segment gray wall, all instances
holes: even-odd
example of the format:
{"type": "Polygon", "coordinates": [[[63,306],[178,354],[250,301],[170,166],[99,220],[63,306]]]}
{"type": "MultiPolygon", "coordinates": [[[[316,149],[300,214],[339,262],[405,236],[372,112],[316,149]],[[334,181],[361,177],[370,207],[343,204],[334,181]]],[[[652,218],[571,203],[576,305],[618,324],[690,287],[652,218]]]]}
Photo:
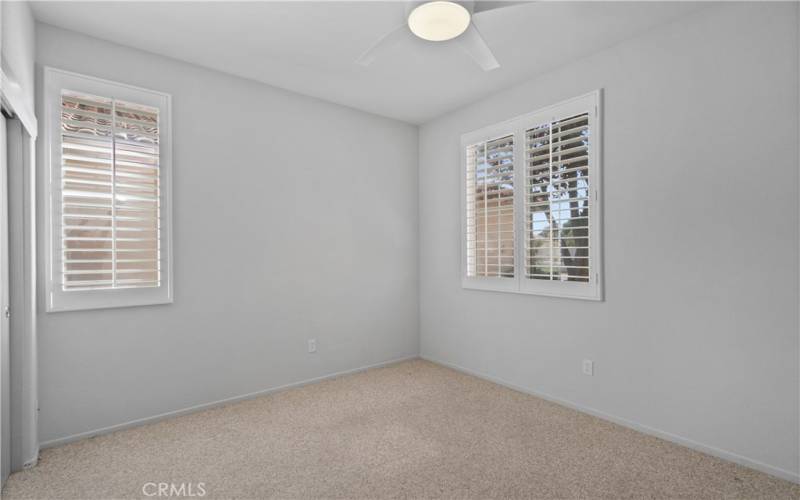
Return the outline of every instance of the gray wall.
{"type": "MultiPolygon", "coordinates": [[[[417,131],[416,127],[44,25],[37,25],[37,79],[40,83],[43,64],[173,94],[174,178],[174,305],[58,313],[39,313],[40,437],[44,443],[154,415],[412,355],[418,354],[417,265],[417,131]],[[318,353],[307,354],[306,339],[318,339],[318,353]]],[[[36,93],[41,117],[41,96],[36,93]]]]}
{"type": "Polygon", "coordinates": [[[716,5],[424,125],[420,132],[420,300],[422,355],[501,380],[581,407],[787,477],[799,477],[798,252],[798,6],[791,4],[716,5]],[[598,88],[604,88],[605,250],[606,301],[594,302],[467,290],[460,288],[459,135],[598,88]],[[581,359],[595,360],[595,377],[581,375],[581,359]]]}

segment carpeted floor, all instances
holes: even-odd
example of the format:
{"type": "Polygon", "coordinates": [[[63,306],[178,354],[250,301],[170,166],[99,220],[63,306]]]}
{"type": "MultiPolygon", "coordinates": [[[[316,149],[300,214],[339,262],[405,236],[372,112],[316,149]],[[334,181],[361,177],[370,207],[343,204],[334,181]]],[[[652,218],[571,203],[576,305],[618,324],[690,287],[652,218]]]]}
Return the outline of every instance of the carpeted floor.
{"type": "Polygon", "coordinates": [[[10,476],[3,499],[28,498],[67,499],[156,498],[158,483],[173,483],[172,495],[206,492],[205,498],[432,498],[437,497],[494,498],[800,498],[800,486],[651,437],[587,415],[424,361],[410,361],[107,435],[43,451],[39,466],[10,476]]]}

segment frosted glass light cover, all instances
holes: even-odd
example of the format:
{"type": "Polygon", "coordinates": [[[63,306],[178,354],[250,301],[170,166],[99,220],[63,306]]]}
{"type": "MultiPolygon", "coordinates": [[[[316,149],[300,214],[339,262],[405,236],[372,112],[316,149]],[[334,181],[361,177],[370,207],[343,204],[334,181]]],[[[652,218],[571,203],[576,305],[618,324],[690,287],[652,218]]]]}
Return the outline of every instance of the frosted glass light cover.
{"type": "Polygon", "coordinates": [[[470,24],[470,14],[468,10],[459,4],[448,1],[432,1],[416,7],[410,14],[408,18],[408,25],[410,29],[416,36],[429,41],[444,41],[452,39],[463,33],[470,24]]]}

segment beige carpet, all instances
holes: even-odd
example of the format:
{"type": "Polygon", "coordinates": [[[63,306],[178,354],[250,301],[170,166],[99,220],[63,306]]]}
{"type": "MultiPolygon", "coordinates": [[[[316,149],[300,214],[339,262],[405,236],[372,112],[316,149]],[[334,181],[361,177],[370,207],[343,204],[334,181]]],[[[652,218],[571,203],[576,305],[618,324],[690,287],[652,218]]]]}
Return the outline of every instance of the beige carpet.
{"type": "Polygon", "coordinates": [[[198,495],[201,482],[207,498],[425,498],[444,497],[481,498],[800,498],[800,487],[780,480],[440,366],[423,361],[410,361],[63,446],[43,451],[38,467],[11,476],[2,498],[147,498],[142,489],[146,483],[192,484],[192,492],[198,495]]]}

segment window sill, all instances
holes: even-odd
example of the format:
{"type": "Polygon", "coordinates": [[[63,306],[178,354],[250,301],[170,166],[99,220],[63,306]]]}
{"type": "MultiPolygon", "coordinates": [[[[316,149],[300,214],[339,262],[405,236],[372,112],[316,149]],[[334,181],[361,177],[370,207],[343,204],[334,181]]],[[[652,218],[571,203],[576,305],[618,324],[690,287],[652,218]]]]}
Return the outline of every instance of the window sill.
{"type": "Polygon", "coordinates": [[[125,289],[117,289],[58,291],[50,292],[47,303],[47,312],[51,313],[71,311],[90,310],[169,304],[173,302],[172,290],[164,287],[157,288],[125,289]]]}
{"type": "MultiPolygon", "coordinates": [[[[596,302],[600,302],[604,300],[603,295],[598,285],[583,285],[575,283],[569,283],[569,285],[577,285],[571,291],[565,290],[547,290],[554,287],[520,288],[517,280],[497,278],[489,282],[478,280],[464,278],[462,281],[462,289],[467,290],[510,293],[526,295],[533,295],[546,297],[574,299],[584,300],[596,302]],[[508,281],[506,283],[496,283],[496,280],[508,281]],[[586,288],[581,291],[580,288],[586,288]]],[[[561,286],[565,283],[547,283],[548,285],[555,284],[561,286]]]]}

